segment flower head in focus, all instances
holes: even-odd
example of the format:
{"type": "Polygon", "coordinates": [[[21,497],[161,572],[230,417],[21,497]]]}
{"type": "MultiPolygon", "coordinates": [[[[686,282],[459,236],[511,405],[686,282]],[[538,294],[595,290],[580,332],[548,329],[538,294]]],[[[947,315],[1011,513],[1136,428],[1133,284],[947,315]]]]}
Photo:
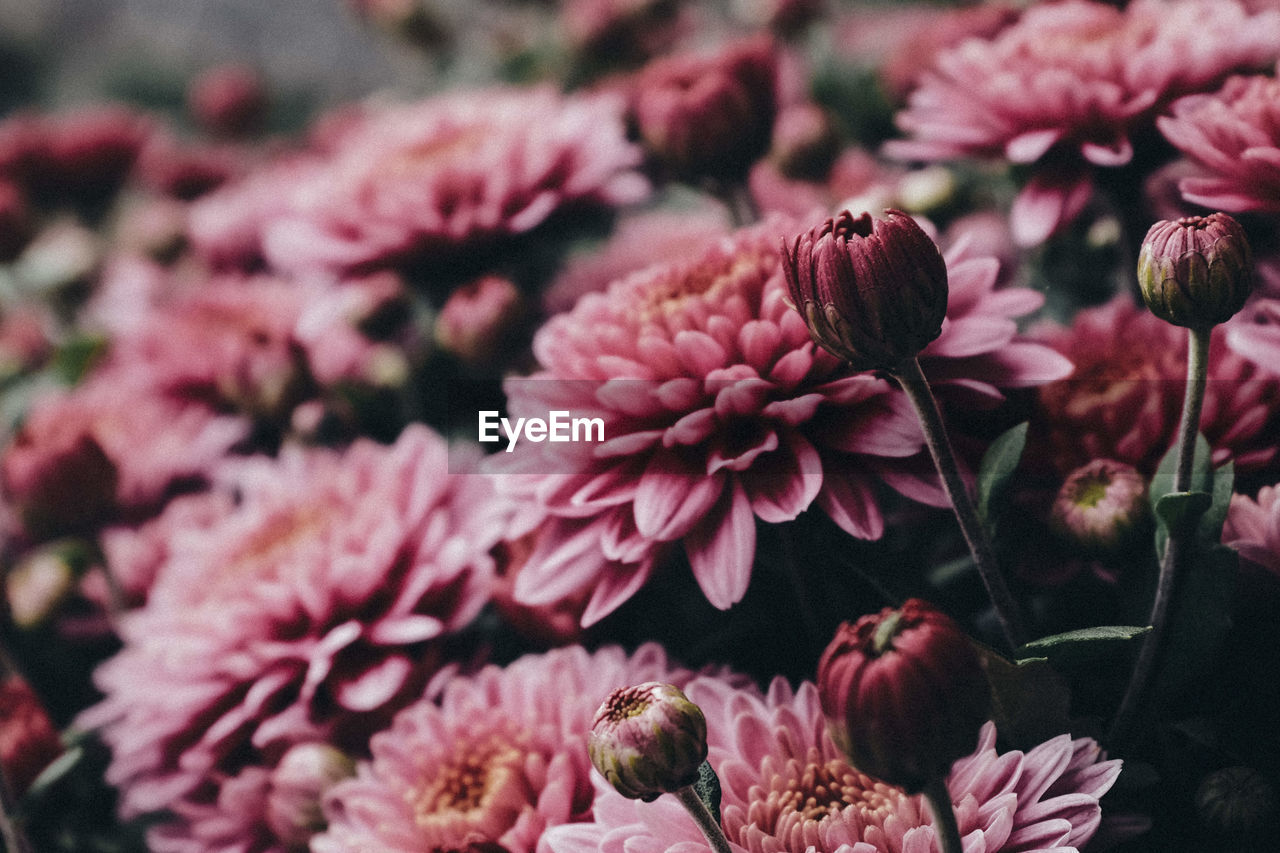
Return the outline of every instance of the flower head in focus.
{"type": "MultiPolygon", "coordinates": [[[[806,682],[795,691],[779,678],[764,697],[741,693],[711,678],[698,678],[682,688],[707,716],[709,761],[722,783],[722,826],[735,853],[891,853],[936,850],[939,843],[922,799],[873,779],[853,767],[827,735],[816,687],[806,682]]],[[[969,853],[1043,849],[1073,850],[1084,846],[1097,832],[1102,819],[1099,799],[1119,776],[1120,761],[1106,759],[1094,740],[1061,735],[1028,751],[997,752],[995,727],[984,725],[971,753],[956,761],[946,781],[969,853]]],[[[674,798],[662,797],[649,804],[626,799],[600,778],[591,822],[550,828],[543,839],[550,853],[622,853],[624,845],[656,851],[703,851],[711,849],[674,798]]]]}
{"type": "Polygon", "coordinates": [[[652,679],[685,684],[694,674],[669,664],[661,648],[649,643],[627,658],[617,647],[607,647],[592,654],[577,646],[524,657],[503,668],[488,666],[476,673],[452,678],[436,701],[425,699],[401,711],[386,732],[373,736],[370,761],[361,763],[356,778],[336,785],[326,800],[329,830],[311,841],[315,853],[342,853],[363,848],[404,853],[423,850],[505,849],[511,853],[534,853],[550,827],[589,819],[595,797],[586,743],[598,697],[617,687],[652,679]]]}
{"type": "Polygon", "coordinates": [[[616,689],[608,695],[597,711],[588,738],[588,750],[593,766],[625,797],[651,801],[661,794],[676,791],[695,782],[707,752],[705,719],[701,711],[674,685],[657,682],[647,682],[616,689]]]}
{"type": "Polygon", "coordinates": [[[1175,325],[1203,329],[1225,322],[1241,310],[1252,291],[1254,277],[1252,252],[1244,230],[1237,221],[1221,212],[1205,216],[1184,217],[1174,221],[1163,220],[1152,225],[1143,241],[1138,261],[1138,279],[1144,301],[1156,316],[1175,325]]]}

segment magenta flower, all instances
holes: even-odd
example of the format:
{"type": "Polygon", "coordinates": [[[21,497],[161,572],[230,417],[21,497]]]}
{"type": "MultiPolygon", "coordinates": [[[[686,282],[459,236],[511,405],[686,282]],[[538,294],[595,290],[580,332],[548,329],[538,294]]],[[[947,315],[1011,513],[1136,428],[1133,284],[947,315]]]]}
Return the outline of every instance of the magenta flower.
{"type": "Polygon", "coordinates": [[[417,697],[442,660],[439,641],[467,625],[488,599],[492,567],[488,552],[499,530],[486,478],[448,474],[448,450],[443,439],[415,425],[390,448],[359,440],[343,454],[286,448],[277,460],[258,458],[227,466],[218,484],[239,497],[235,509],[208,525],[175,529],[146,605],[121,620],[124,649],[98,669],[94,679],[107,698],[81,716],[80,725],[99,728],[114,755],[107,777],[122,790],[121,812],[127,816],[176,807],[202,813],[224,796],[220,784],[248,767],[266,765],[286,747],[307,740],[325,740],[342,749],[357,749],[398,708],[417,697]]]}
{"type": "MultiPolygon", "coordinates": [[[[683,546],[707,600],[723,610],[739,600],[748,586],[755,549],[755,519],[775,523],[791,520],[815,502],[850,534],[870,540],[881,536],[884,521],[874,492],[884,482],[919,500],[943,501],[938,485],[913,473],[924,441],[911,407],[897,387],[868,373],[856,373],[813,344],[799,314],[788,305],[777,245],[790,226],[775,223],[744,231],[708,246],[696,261],[656,266],[616,281],[604,292],[585,295],[571,312],[552,318],[535,337],[534,350],[544,369],[529,379],[507,383],[512,416],[544,416],[553,408],[604,419],[604,444],[527,444],[513,452],[512,467],[529,473],[507,476],[508,487],[541,504],[550,515],[516,580],[516,599],[530,605],[546,605],[591,593],[581,619],[589,625],[617,607],[643,585],[665,549],[683,546]]],[[[999,397],[998,387],[1033,385],[1066,375],[1068,363],[1045,347],[1017,341],[1013,318],[1038,307],[1040,296],[1021,289],[994,290],[996,263],[957,256],[950,316],[938,338],[921,354],[927,370],[948,386],[999,397]]]]}
{"type": "Polygon", "coordinates": [[[1217,93],[1188,95],[1170,106],[1171,116],[1157,118],[1157,125],[1168,140],[1198,167],[1198,173],[1181,179],[1178,186],[1187,201],[1213,208],[1235,212],[1254,211],[1280,212],[1280,82],[1271,76],[1231,77],[1217,93]]]}
{"type": "MultiPolygon", "coordinates": [[[[577,646],[524,657],[504,668],[489,665],[476,674],[451,679],[436,702],[424,699],[399,713],[387,731],[372,737],[372,759],[359,765],[357,778],[336,785],[325,800],[329,829],[311,841],[314,853],[344,853],[364,849],[393,853],[416,853],[423,850],[503,849],[512,853],[533,853],[549,827],[590,819],[595,796],[586,742],[596,707],[612,689],[651,679],[684,685],[694,674],[669,664],[661,648],[649,643],[628,658],[615,646],[591,654],[577,646]]],[[[751,689],[739,686],[743,696],[753,696],[751,689]]]]}
{"type": "MultiPolygon", "coordinates": [[[[795,692],[779,678],[764,697],[738,692],[711,678],[697,678],[682,688],[706,713],[710,761],[722,781],[722,826],[735,853],[892,853],[937,850],[939,845],[922,799],[865,776],[851,766],[827,735],[815,685],[806,682],[795,692]]],[[[973,753],[956,761],[947,780],[967,852],[976,853],[1079,849],[1094,835],[1102,820],[1099,800],[1119,775],[1120,761],[1106,760],[1095,741],[1062,735],[1025,752],[996,752],[994,726],[985,725],[973,753]]],[[[661,797],[649,804],[627,800],[596,779],[596,801],[591,821],[550,828],[543,837],[549,853],[621,853],[625,850],[697,852],[710,848],[674,797],[661,797]]]]}
{"type": "Polygon", "coordinates": [[[1235,0],[1136,0],[1123,10],[1093,0],[1065,0],[1030,7],[1017,22],[987,40],[969,40],[939,54],[932,70],[924,74],[897,122],[912,138],[890,143],[886,151],[903,159],[941,160],[966,157],[997,158],[1032,166],[1032,176],[1017,198],[1012,213],[1015,235],[1025,245],[1037,244],[1076,216],[1092,194],[1092,168],[1122,166],[1132,160],[1132,135],[1150,126],[1158,113],[1174,98],[1214,87],[1231,72],[1265,68],[1280,56],[1280,10],[1249,14],[1235,0]]]}
{"type": "Polygon", "coordinates": [[[1280,375],[1280,298],[1257,298],[1246,306],[1237,320],[1227,326],[1225,338],[1227,346],[1230,350],[1252,363],[1264,374],[1280,375]]]}
{"type": "Polygon", "coordinates": [[[1222,543],[1238,551],[1243,562],[1262,568],[1280,577],[1280,486],[1263,486],[1254,500],[1242,494],[1233,494],[1222,535],[1222,543]]]}
{"type": "Polygon", "coordinates": [[[633,169],[640,161],[640,150],[625,140],[620,101],[606,97],[562,96],[549,87],[469,92],[368,113],[338,137],[332,150],[314,172],[287,189],[282,210],[264,225],[264,247],[269,260],[281,268],[346,270],[384,266],[406,258],[459,247],[467,242],[528,232],[568,205],[614,205],[638,200],[647,193],[647,183],[633,169]]]}
{"type": "MultiPolygon", "coordinates": [[[[1185,372],[1185,331],[1161,320],[1122,296],[1105,305],[1078,312],[1070,328],[1041,329],[1036,336],[1075,363],[1075,373],[1067,380],[1042,387],[1039,394],[1040,414],[1053,464],[1063,475],[1098,458],[1109,458],[1132,465],[1149,477],[1172,442],[1181,410],[1185,372]]],[[[1201,426],[1219,464],[1231,458],[1238,471],[1256,471],[1271,465],[1277,454],[1273,434],[1280,416],[1280,376],[1266,372],[1225,345],[1233,330],[1247,318],[1241,315],[1212,336],[1208,381],[1201,426]]]]}

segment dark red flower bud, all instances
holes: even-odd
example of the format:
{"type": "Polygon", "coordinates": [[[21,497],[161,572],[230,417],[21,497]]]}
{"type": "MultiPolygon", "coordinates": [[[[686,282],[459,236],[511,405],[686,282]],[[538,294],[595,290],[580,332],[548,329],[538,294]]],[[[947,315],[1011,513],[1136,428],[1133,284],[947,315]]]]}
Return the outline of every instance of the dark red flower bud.
{"type": "Polygon", "coordinates": [[[40,701],[23,678],[10,674],[0,684],[0,760],[6,780],[13,790],[14,796],[21,796],[44,768],[64,751],[57,731],[40,701]]]}
{"type": "Polygon", "coordinates": [[[940,334],[947,307],[948,289],[946,265],[936,245],[907,213],[886,209],[884,218],[873,218],[868,212],[856,217],[847,211],[783,245],[783,267],[793,303],[804,317],[813,340],[857,369],[893,368],[914,357],[940,334]]]}
{"type": "Polygon", "coordinates": [[[238,137],[253,134],[262,128],[267,109],[267,91],[263,78],[251,68],[237,64],[228,64],[209,69],[199,75],[191,84],[187,93],[188,108],[191,114],[204,130],[217,136],[238,137]]]}
{"type": "Polygon", "coordinates": [[[756,40],[732,47],[714,57],[676,56],[654,61],[640,74],[633,106],[634,117],[646,146],[675,177],[686,180],[702,178],[738,180],[744,177],[749,167],[768,151],[776,109],[777,60],[772,45],[768,41],[756,40]]]}
{"type": "Polygon", "coordinates": [[[897,610],[889,608],[841,626],[820,659],[817,680],[821,703],[832,737],[859,770],[916,794],[929,782],[944,777],[954,761],[974,751],[981,728],[990,715],[990,686],[975,648],[957,623],[925,601],[911,598],[897,610]]]}
{"type": "Polygon", "coordinates": [[[1243,229],[1233,218],[1221,212],[1204,217],[1195,216],[1157,222],[1149,230],[1141,247],[1138,264],[1138,278],[1143,298],[1152,313],[1170,323],[1184,327],[1207,328],[1226,321],[1242,308],[1253,288],[1253,263],[1251,249],[1243,229]]]}

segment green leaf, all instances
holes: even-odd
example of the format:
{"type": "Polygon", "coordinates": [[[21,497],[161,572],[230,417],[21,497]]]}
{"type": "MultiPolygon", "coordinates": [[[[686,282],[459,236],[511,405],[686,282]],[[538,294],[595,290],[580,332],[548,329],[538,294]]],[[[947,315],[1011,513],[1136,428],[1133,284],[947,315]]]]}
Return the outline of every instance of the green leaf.
{"type": "Polygon", "coordinates": [[[994,505],[1000,501],[1019,462],[1026,442],[1028,423],[1024,422],[1006,431],[993,441],[981,461],[977,479],[978,512],[984,522],[991,523],[994,505]]]}
{"type": "Polygon", "coordinates": [[[718,777],[709,762],[705,761],[700,765],[698,778],[692,785],[698,797],[702,800],[718,823],[721,819],[721,788],[718,777]]]}
{"type": "MultiPolygon", "coordinates": [[[[1156,554],[1158,559],[1162,559],[1168,535],[1168,528],[1165,520],[1161,515],[1158,504],[1167,495],[1174,493],[1173,480],[1177,464],[1178,448],[1176,442],[1163,457],[1151,482],[1149,492],[1151,504],[1157,521],[1155,534],[1156,554]]],[[[1187,492],[1206,492],[1212,495],[1215,491],[1215,479],[1211,464],[1211,449],[1203,435],[1197,434],[1190,480],[1187,492]]]]}
{"type": "Polygon", "coordinates": [[[1028,658],[1014,662],[983,646],[978,646],[992,690],[992,717],[1001,735],[1017,748],[1030,748],[1058,734],[1073,730],[1069,714],[1071,694],[1067,681],[1053,669],[1046,657],[1028,658]]]}
{"type": "Polygon", "coordinates": [[[1212,503],[1201,519],[1197,534],[1202,542],[1211,545],[1220,542],[1222,529],[1228,512],[1234,485],[1234,465],[1229,461],[1213,472],[1212,493],[1212,503]]]}
{"type": "Polygon", "coordinates": [[[59,380],[69,385],[76,385],[92,367],[104,355],[107,348],[106,338],[90,335],[81,335],[66,342],[54,354],[51,364],[51,370],[59,380]]]}
{"type": "Polygon", "coordinates": [[[1194,539],[1183,565],[1165,633],[1165,648],[1151,689],[1157,705],[1166,705],[1178,701],[1179,696],[1196,685],[1214,661],[1231,627],[1231,613],[1234,602],[1238,560],[1234,550],[1221,545],[1206,547],[1194,539]]]}
{"type": "Polygon", "coordinates": [[[1018,658],[1030,658],[1041,657],[1049,660],[1056,665],[1096,661],[1100,658],[1121,651],[1132,641],[1146,635],[1152,630],[1150,626],[1098,626],[1066,632],[1038,639],[1022,646],[1017,653],[1018,658]]]}

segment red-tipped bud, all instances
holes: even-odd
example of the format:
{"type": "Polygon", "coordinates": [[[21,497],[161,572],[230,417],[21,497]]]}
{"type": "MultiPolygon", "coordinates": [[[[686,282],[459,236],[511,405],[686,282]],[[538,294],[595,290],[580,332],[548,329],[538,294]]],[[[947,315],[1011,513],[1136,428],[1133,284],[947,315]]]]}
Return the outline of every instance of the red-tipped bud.
{"type": "Polygon", "coordinates": [[[21,796],[42,771],[63,752],[61,740],[42,704],[25,680],[15,675],[9,675],[0,684],[0,763],[3,767],[5,779],[12,789],[15,796],[21,796]]]}
{"type": "Polygon", "coordinates": [[[911,599],[895,610],[889,608],[841,626],[820,659],[818,670],[819,697],[832,737],[859,770],[916,794],[928,783],[944,777],[955,760],[972,752],[990,712],[990,688],[977,652],[967,636],[952,619],[923,600],[911,599]]]}
{"type": "Polygon", "coordinates": [[[803,316],[814,341],[860,370],[893,368],[914,357],[939,335],[947,307],[948,289],[946,265],[936,245],[908,214],[890,209],[879,219],[865,213],[856,217],[847,211],[783,245],[783,267],[793,303],[803,316]]]}
{"type": "Polygon", "coordinates": [[[776,107],[777,60],[770,42],[757,40],[738,45],[710,58],[678,55],[653,62],[640,74],[633,109],[641,137],[654,156],[677,178],[688,180],[704,179],[741,180],[753,162],[765,154],[769,146],[776,107]]]}
{"type": "Polygon", "coordinates": [[[620,793],[629,798],[650,801],[667,792],[673,792],[694,782],[707,755],[706,724],[703,712],[674,685],[648,681],[639,685],[617,689],[607,697],[596,713],[588,739],[588,751],[593,765],[620,793]]]}
{"type": "Polygon", "coordinates": [[[1103,555],[1121,548],[1142,525],[1149,515],[1146,480],[1132,465],[1100,458],[1075,470],[1067,477],[1059,491],[1051,512],[1051,522],[1057,532],[1089,553],[1103,555]]]}
{"type": "Polygon", "coordinates": [[[1138,279],[1144,300],[1153,314],[1170,323],[1185,327],[1206,328],[1225,322],[1242,308],[1253,288],[1253,263],[1251,249],[1242,227],[1232,218],[1221,212],[1206,216],[1185,217],[1174,221],[1161,221],[1151,226],[1141,247],[1138,264],[1138,279]]]}
{"type": "Polygon", "coordinates": [[[245,65],[229,64],[212,68],[200,74],[191,84],[187,92],[188,108],[195,119],[204,130],[217,136],[236,137],[249,135],[261,129],[267,112],[267,94],[265,82],[257,72],[245,65]]]}

